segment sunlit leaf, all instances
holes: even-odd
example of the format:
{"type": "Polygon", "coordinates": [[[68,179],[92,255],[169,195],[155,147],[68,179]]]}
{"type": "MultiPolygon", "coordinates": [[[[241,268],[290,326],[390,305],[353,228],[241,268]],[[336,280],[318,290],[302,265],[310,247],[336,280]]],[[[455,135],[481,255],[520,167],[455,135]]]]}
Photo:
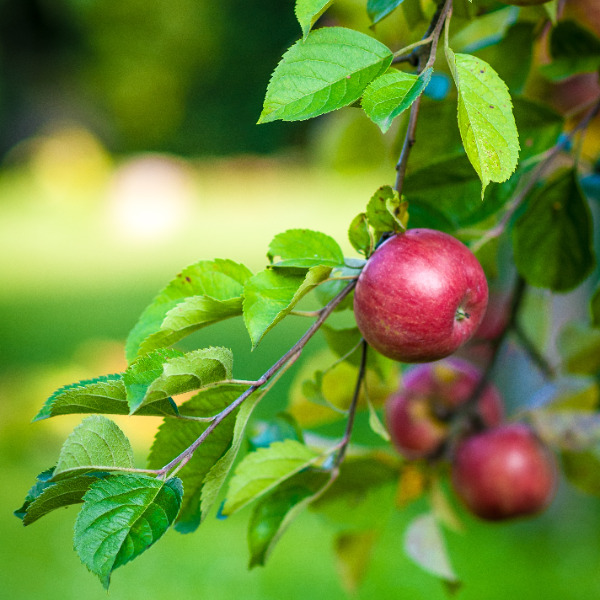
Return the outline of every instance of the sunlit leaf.
{"type": "Polygon", "coordinates": [[[277,120],[291,121],[308,119],[346,106],[356,101],[361,95],[368,83],[387,70],[393,57],[392,53],[387,47],[368,35],[353,30],[340,27],[324,27],[311,32],[305,39],[296,43],[286,52],[274,71],[268,86],[259,123],[265,123],[277,120]]]}
{"type": "Polygon", "coordinates": [[[121,468],[129,469],[134,468],[134,461],[133,452],[130,442],[122,431],[114,422],[107,418],[99,415],[93,415],[84,419],[71,433],[62,446],[57,464],[53,474],[53,479],[61,479],[96,471],[104,471],[117,470],[121,468]]]}
{"type": "Polygon", "coordinates": [[[404,0],[367,0],[367,13],[373,24],[377,23],[383,19],[396,9],[404,0]]]}
{"type": "Polygon", "coordinates": [[[428,68],[419,75],[415,75],[395,70],[391,70],[377,78],[368,85],[364,92],[361,103],[362,107],[369,118],[380,128],[383,133],[387,132],[394,118],[410,107],[413,102],[421,95],[431,78],[433,69],[428,68]]]}
{"type": "Polygon", "coordinates": [[[356,251],[366,256],[370,256],[373,250],[374,244],[374,240],[372,235],[368,226],[368,222],[366,213],[360,213],[351,222],[348,232],[348,237],[350,242],[356,251]]]}
{"type": "Polygon", "coordinates": [[[512,103],[506,85],[489,64],[471,55],[465,54],[456,54],[446,46],[446,56],[458,90],[458,124],[464,147],[468,157],[482,183],[481,198],[490,182],[502,182],[507,180],[516,169],[519,152],[519,139],[512,108],[512,103]]]}
{"type": "Polygon", "coordinates": [[[84,504],[76,520],[75,527],[74,546],[81,560],[89,570],[98,576],[105,588],[108,588],[112,571],[137,557],[159,539],[173,522],[177,515],[183,494],[183,488],[179,479],[170,479],[165,482],[148,476],[126,474],[114,476],[95,482],[84,496],[84,504]]]}
{"type": "Polygon", "coordinates": [[[268,259],[278,267],[291,267],[308,268],[316,266],[327,266],[336,267],[342,265],[344,261],[343,252],[335,240],[326,234],[306,229],[291,229],[275,236],[269,246],[268,259]]]}
{"type": "Polygon", "coordinates": [[[295,13],[302,30],[304,39],[308,35],[312,27],[322,14],[333,4],[334,0],[296,0],[295,7],[295,13]]]}

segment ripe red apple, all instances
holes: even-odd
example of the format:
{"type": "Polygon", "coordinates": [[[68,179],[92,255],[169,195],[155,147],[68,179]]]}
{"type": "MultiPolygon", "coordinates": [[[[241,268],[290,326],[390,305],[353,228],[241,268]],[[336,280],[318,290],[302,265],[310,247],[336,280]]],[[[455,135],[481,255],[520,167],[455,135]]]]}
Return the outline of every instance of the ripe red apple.
{"type": "Polygon", "coordinates": [[[459,445],[454,456],[452,468],[452,483],[457,495],[471,512],[485,520],[496,521],[522,516],[537,514],[546,508],[554,496],[557,478],[557,469],[554,456],[526,424],[513,423],[485,431],[468,438],[459,445]]]}
{"type": "Polygon", "coordinates": [[[410,229],[387,240],[371,256],[358,279],[354,296],[354,311],[358,327],[366,341],[384,356],[403,362],[428,362],[438,360],[451,354],[470,338],[477,329],[485,313],[488,296],[488,286],[482,267],[469,249],[454,237],[440,231],[425,229],[410,229]]]}
{"type": "MultiPolygon", "coordinates": [[[[386,422],[394,445],[402,455],[409,459],[421,458],[434,454],[445,440],[448,432],[450,417],[454,411],[471,397],[481,377],[481,372],[468,362],[453,357],[442,361],[414,366],[404,374],[401,389],[386,401],[386,422]]],[[[495,386],[488,384],[481,393],[477,407],[483,422],[489,427],[495,427],[502,421],[503,407],[501,396],[495,386]]]]}

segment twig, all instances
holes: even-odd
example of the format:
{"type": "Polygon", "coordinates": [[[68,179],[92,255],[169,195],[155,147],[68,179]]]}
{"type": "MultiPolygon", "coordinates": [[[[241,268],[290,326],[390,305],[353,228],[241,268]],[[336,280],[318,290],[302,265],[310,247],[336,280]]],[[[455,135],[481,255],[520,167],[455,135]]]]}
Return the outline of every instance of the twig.
{"type": "Polygon", "coordinates": [[[158,477],[165,477],[176,466],[178,471],[190,460],[196,450],[220,423],[240,406],[249,397],[268,382],[281,368],[291,361],[297,359],[308,342],[334,310],[353,289],[357,281],[351,281],[341,292],[326,305],[315,322],[296,343],[255,382],[222,411],[216,415],[205,431],[187,448],[157,472],[158,477]]]}

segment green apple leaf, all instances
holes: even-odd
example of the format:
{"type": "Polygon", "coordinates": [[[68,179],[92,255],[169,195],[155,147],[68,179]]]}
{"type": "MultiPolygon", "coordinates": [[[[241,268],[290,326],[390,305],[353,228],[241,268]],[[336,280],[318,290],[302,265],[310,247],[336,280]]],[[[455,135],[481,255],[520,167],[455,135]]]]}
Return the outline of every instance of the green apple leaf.
{"type": "Polygon", "coordinates": [[[380,128],[383,133],[387,132],[393,120],[411,105],[422,93],[431,79],[433,69],[427,68],[419,76],[392,69],[371,82],[364,91],[362,99],[362,107],[369,118],[380,128]]]}
{"type": "Polygon", "coordinates": [[[578,285],[587,277],[594,267],[595,259],[593,248],[592,219],[589,208],[578,183],[575,170],[570,169],[564,171],[531,196],[527,202],[524,211],[515,222],[513,229],[513,246],[516,266],[520,273],[530,285],[547,288],[557,292],[564,292],[572,289],[578,285]]]}
{"type": "Polygon", "coordinates": [[[289,439],[279,442],[275,442],[267,448],[260,448],[254,452],[248,454],[238,465],[230,482],[226,500],[223,509],[223,514],[230,515],[242,508],[247,504],[263,495],[300,471],[312,465],[324,455],[309,448],[296,440],[289,439]]]}
{"type": "Polygon", "coordinates": [[[600,285],[598,285],[595,290],[592,296],[590,301],[591,321],[592,326],[596,328],[600,328],[600,285]]]}
{"type": "MultiPolygon", "coordinates": [[[[160,469],[191,445],[206,430],[210,423],[209,418],[219,413],[235,400],[248,387],[238,384],[227,384],[202,390],[191,399],[181,405],[180,410],[183,415],[206,418],[206,421],[184,421],[167,418],[159,428],[149,454],[148,469],[160,469]]],[[[178,473],[182,481],[186,494],[182,500],[181,509],[174,527],[181,533],[193,532],[201,522],[200,500],[204,481],[207,474],[228,448],[232,440],[237,411],[234,411],[216,427],[194,453],[191,459],[178,473]]]]}
{"type": "Polygon", "coordinates": [[[252,347],[255,348],[265,334],[286,316],[291,311],[301,298],[327,278],[331,272],[331,267],[323,266],[316,266],[308,270],[271,268],[265,270],[252,277],[246,284],[244,292],[244,321],[252,342],[252,347]]]}
{"type": "Polygon", "coordinates": [[[544,76],[553,81],[560,81],[578,74],[597,71],[600,67],[600,39],[593,32],[570,20],[561,20],[552,29],[550,39],[550,52],[552,59],[551,64],[540,66],[540,71],[544,76]]]}
{"type": "Polygon", "coordinates": [[[306,39],[312,27],[323,13],[333,4],[334,0],[296,0],[295,7],[295,14],[303,32],[303,38],[306,39]]]}
{"type": "Polygon", "coordinates": [[[481,195],[482,199],[486,188],[490,182],[502,182],[507,180],[516,169],[519,153],[519,140],[510,96],[506,85],[490,65],[472,55],[464,54],[456,54],[446,45],[446,55],[458,92],[458,123],[463,145],[469,159],[482,183],[481,195]]]}
{"type": "Polygon", "coordinates": [[[124,374],[124,380],[131,414],[143,407],[163,400],[171,396],[199,389],[211,384],[231,378],[233,357],[230,350],[222,347],[213,347],[196,350],[185,354],[174,350],[155,350],[133,362],[124,374]]]}
{"type": "Polygon", "coordinates": [[[30,505],[42,494],[44,490],[53,485],[52,476],[54,471],[54,467],[42,471],[36,478],[35,482],[26,495],[23,505],[18,509],[16,509],[13,513],[16,517],[23,520],[30,505]]]}
{"type": "Polygon", "coordinates": [[[393,12],[404,0],[367,0],[367,13],[374,26],[377,23],[393,12]]]}
{"type": "Polygon", "coordinates": [[[279,485],[269,494],[257,502],[253,509],[248,526],[248,539],[250,554],[249,568],[264,565],[276,544],[293,519],[304,509],[327,484],[331,479],[331,473],[314,468],[310,468],[293,476],[279,485]]]}
{"type": "Polygon", "coordinates": [[[433,513],[426,513],[418,516],[412,521],[405,532],[404,545],[405,552],[413,561],[427,572],[457,586],[458,579],[451,565],[441,529],[433,513]]]}
{"type": "Polygon", "coordinates": [[[126,344],[126,355],[129,362],[154,349],[170,345],[202,327],[237,314],[241,314],[241,298],[244,284],[252,274],[246,267],[230,260],[217,259],[212,261],[201,261],[186,268],[165,287],[144,311],[129,335],[126,344]]]}
{"type": "Polygon", "coordinates": [[[334,541],[334,548],[336,561],[342,582],[345,588],[352,594],[356,593],[368,569],[377,536],[375,531],[369,530],[364,531],[358,531],[342,532],[337,534],[334,541]]]}
{"type": "Polygon", "coordinates": [[[563,366],[569,373],[587,375],[595,375],[600,372],[600,329],[596,328],[592,328],[582,323],[572,322],[565,325],[560,332],[557,343],[558,349],[562,359],[563,366]]]}
{"type": "Polygon", "coordinates": [[[84,496],[84,503],[75,523],[74,546],[81,560],[89,570],[98,576],[105,588],[109,587],[111,574],[115,569],[139,556],[160,538],[176,518],[182,500],[183,490],[180,480],[175,478],[163,481],[147,476],[127,474],[112,476],[94,483],[84,496]]]}
{"type": "Polygon", "coordinates": [[[133,451],[129,441],[120,428],[111,420],[100,415],[93,415],[84,419],[71,433],[62,446],[57,464],[53,474],[53,480],[62,479],[80,475],[91,472],[99,472],[134,468],[134,462],[133,451]]]}
{"type": "Polygon", "coordinates": [[[44,489],[40,495],[27,506],[23,516],[23,525],[29,525],[36,521],[50,512],[56,509],[83,502],[83,497],[91,485],[99,479],[90,475],[83,475],[59,481],[50,485],[44,489]]]}
{"type": "Polygon", "coordinates": [[[405,231],[408,222],[407,203],[402,201],[397,191],[390,186],[385,185],[379,188],[368,202],[366,211],[368,223],[374,229],[374,236],[377,241],[383,233],[405,231]]]}
{"type": "MultiPolygon", "coordinates": [[[[59,415],[87,413],[118,414],[126,415],[130,413],[125,385],[122,374],[111,374],[65,386],[60,388],[49,397],[34,419],[36,421],[59,415]]],[[[138,411],[137,415],[164,416],[177,414],[177,407],[169,397],[164,400],[147,405],[138,411]]]]}
{"type": "Polygon", "coordinates": [[[263,109],[258,122],[265,123],[277,120],[292,121],[308,119],[346,106],[358,100],[369,83],[388,69],[394,55],[387,47],[368,35],[341,27],[326,27],[311,32],[306,38],[295,43],[283,56],[273,73],[267,89],[263,109]]]}
{"type": "Polygon", "coordinates": [[[327,266],[336,267],[342,265],[344,261],[344,256],[342,250],[334,239],[327,235],[322,233],[305,229],[291,229],[274,237],[270,244],[267,256],[272,264],[278,267],[289,267],[308,268],[316,266],[327,266]]]}
{"type": "Polygon", "coordinates": [[[348,236],[350,242],[356,251],[367,257],[372,254],[374,247],[374,240],[368,225],[368,221],[366,213],[363,212],[358,214],[352,221],[349,227],[348,236]]]}

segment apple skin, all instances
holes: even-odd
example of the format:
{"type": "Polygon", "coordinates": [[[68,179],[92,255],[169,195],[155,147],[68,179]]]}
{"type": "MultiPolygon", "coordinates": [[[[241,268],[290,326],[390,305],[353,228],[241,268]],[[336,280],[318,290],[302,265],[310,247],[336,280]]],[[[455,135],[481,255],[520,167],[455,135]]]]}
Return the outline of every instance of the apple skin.
{"type": "Polygon", "coordinates": [[[548,506],[555,494],[557,482],[557,468],[554,456],[527,425],[520,423],[512,423],[482,432],[466,439],[457,447],[452,466],[452,484],[457,495],[471,512],[484,520],[497,521],[538,514],[548,506]]]}
{"type": "MultiPolygon", "coordinates": [[[[431,456],[439,449],[445,440],[449,429],[449,421],[443,419],[443,415],[451,416],[452,412],[468,400],[475,389],[481,377],[481,371],[466,361],[452,357],[442,361],[414,366],[404,373],[401,390],[389,397],[386,403],[386,422],[393,444],[402,456],[408,459],[416,459],[431,456]]],[[[500,394],[493,384],[488,384],[482,392],[478,404],[478,410],[484,424],[489,427],[495,427],[501,423],[503,416],[503,402],[500,394]]]]}
{"type": "Polygon", "coordinates": [[[488,299],[488,286],[483,269],[471,251],[457,239],[443,232],[427,229],[410,229],[385,241],[370,257],[358,279],[354,295],[354,312],[358,327],[366,341],[379,352],[388,358],[407,363],[436,361],[452,354],[474,334],[484,317],[488,299]]]}

